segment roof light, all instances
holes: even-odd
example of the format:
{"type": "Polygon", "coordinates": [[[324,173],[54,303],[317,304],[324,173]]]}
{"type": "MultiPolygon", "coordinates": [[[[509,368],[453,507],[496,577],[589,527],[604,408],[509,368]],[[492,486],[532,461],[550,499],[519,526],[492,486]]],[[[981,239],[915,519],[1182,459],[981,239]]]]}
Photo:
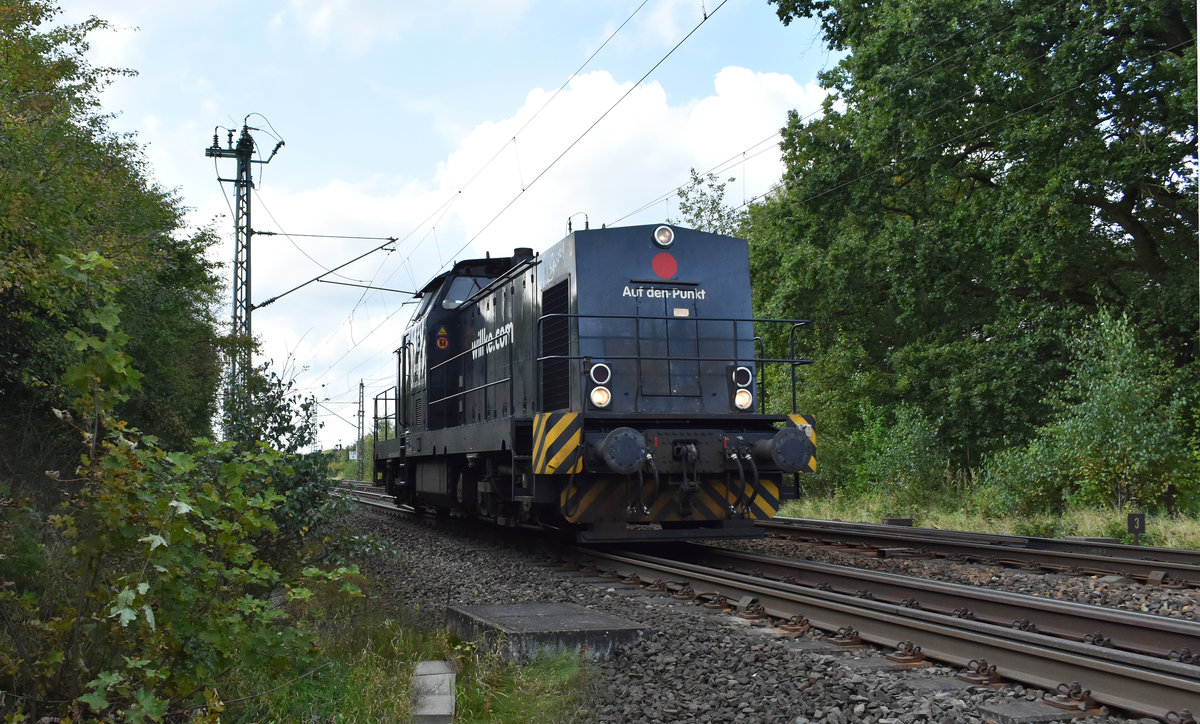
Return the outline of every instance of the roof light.
{"type": "Polygon", "coordinates": [[[664,225],[656,228],[654,232],[654,243],[661,248],[667,248],[671,246],[675,239],[674,231],[669,227],[664,225]]]}

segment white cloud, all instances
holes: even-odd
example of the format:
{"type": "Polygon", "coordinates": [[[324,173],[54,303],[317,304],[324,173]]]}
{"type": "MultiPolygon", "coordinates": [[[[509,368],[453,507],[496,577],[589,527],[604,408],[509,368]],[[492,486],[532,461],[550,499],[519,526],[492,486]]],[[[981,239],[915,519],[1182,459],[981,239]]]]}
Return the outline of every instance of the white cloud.
{"type": "MultiPolygon", "coordinates": [[[[733,65],[772,69],[804,67],[792,61],[797,48],[767,6],[730,4],[539,179],[533,181],[653,64],[691,30],[720,0],[656,0],[646,5],[589,67],[611,70],[580,75],[525,130],[520,130],[572,69],[610,35],[635,4],[454,0],[294,0],[263,4],[218,0],[66,0],[65,23],[96,13],[119,30],[92,34],[93,64],[134,67],[139,77],[119,80],[102,94],[116,131],[137,131],[155,178],[198,208],[188,218],[199,226],[221,215],[214,228],[231,238],[232,215],[213,178],[234,175],[233,161],[204,158],[215,124],[237,128],[252,110],[271,118],[289,144],[269,167],[256,167],[253,226],[260,231],[407,236],[392,254],[376,253],[343,270],[344,279],[410,290],[454,257],[509,253],[516,245],[543,249],[565,234],[567,217],[585,211],[592,225],[650,223],[678,214],[673,188],[688,181],[689,166],[703,172],[733,158],[720,172],[735,204],[766,191],[781,173],[774,141],[763,155],[740,154],[780,129],[790,108],[815,111],[823,93],[788,76],[757,73],[733,65]]],[[[300,384],[357,394],[357,377],[385,376],[394,370],[391,354],[407,316],[403,295],[314,283],[253,314],[266,354],[281,361],[290,353],[310,369],[300,384]]],[[[379,242],[262,236],[255,238],[252,301],[259,303],[367,250],[379,242]]],[[[228,238],[212,257],[229,267],[233,245],[228,238]]],[[[260,137],[264,157],[274,141],[260,137]]]]}
{"type": "MultiPolygon", "coordinates": [[[[436,183],[449,191],[464,186],[480,168],[486,167],[465,190],[451,211],[459,220],[466,240],[478,236],[476,249],[502,255],[518,244],[543,248],[564,234],[567,216],[583,210],[594,223],[609,223],[688,180],[688,167],[706,171],[756,145],[784,126],[788,109],[799,108],[803,114],[817,109],[825,93],[815,86],[802,86],[786,75],[757,73],[741,68],[726,68],[716,76],[713,95],[685,105],[671,105],[662,87],[650,82],[630,91],[631,82],[618,83],[605,71],[581,75],[513,140],[513,136],[543,104],[549,92],[537,90],[529,94],[523,107],[510,119],[478,125],[442,166],[436,183]],[[626,92],[630,95],[590,130],[586,130],[626,92]],[[574,147],[558,161],[560,154],[574,143],[574,147]]],[[[771,150],[724,171],[725,177],[736,176],[750,198],[767,190],[782,171],[773,142],[771,150]]],[[[657,221],[666,216],[666,203],[624,223],[657,221]]]]}

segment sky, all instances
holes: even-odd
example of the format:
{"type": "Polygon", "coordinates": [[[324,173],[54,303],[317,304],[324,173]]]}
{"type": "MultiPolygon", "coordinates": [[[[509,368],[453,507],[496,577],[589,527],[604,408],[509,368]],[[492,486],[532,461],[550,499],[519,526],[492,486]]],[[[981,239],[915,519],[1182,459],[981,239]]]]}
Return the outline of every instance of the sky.
{"type": "Polygon", "coordinates": [[[738,206],[768,191],[782,175],[777,134],[792,109],[805,116],[819,112],[823,96],[816,75],[835,63],[812,22],[781,23],[767,0],[294,0],[239,2],[230,0],[60,0],[60,23],[98,15],[112,26],[90,36],[92,64],[134,69],[137,76],[117,79],[100,96],[114,131],[136,134],[156,183],[181,198],[190,227],[212,226],[225,241],[211,252],[229,277],[233,258],[233,187],[235,162],[205,157],[215,131],[225,147],[228,129],[253,128],[257,159],[266,160],[279,139],[285,143],[269,163],[256,165],[250,223],[255,232],[251,249],[251,302],[278,300],[252,312],[252,328],[262,347],[256,363],[268,360],[320,404],[322,447],[352,444],[356,437],[360,381],[364,389],[366,430],[371,431],[372,397],[395,383],[395,349],[413,308],[410,294],[346,286],[352,283],[412,292],[455,260],[511,253],[516,246],[543,250],[566,235],[568,225],[635,225],[679,219],[676,190],[688,182],[690,168],[727,180],[726,202],[738,206]],[[390,236],[398,242],[328,275],[330,270],[381,245],[390,236]],[[377,237],[373,239],[322,238],[315,235],[377,237]]]}

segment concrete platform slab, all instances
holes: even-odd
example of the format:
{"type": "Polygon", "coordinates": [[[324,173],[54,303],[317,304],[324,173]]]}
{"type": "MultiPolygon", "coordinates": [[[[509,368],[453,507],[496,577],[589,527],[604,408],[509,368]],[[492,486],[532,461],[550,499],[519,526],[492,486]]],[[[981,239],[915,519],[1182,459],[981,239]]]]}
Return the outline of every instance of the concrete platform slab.
{"type": "Polygon", "coordinates": [[[447,626],[453,635],[467,641],[483,641],[490,646],[495,646],[508,661],[527,661],[540,655],[557,653],[566,650],[580,653],[591,661],[609,657],[617,645],[633,643],[641,637],[644,629],[640,624],[572,604],[527,603],[447,607],[447,626]]]}

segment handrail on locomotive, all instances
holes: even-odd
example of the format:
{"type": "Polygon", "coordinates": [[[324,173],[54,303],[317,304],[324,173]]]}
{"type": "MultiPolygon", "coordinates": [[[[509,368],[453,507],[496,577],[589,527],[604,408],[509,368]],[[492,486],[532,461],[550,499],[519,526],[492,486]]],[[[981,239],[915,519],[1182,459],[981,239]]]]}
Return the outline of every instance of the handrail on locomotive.
{"type": "MultiPolygon", "coordinates": [[[[790,355],[786,357],[770,358],[765,356],[766,346],[765,337],[757,334],[752,338],[761,352],[750,360],[709,357],[670,355],[666,356],[644,355],[640,354],[640,337],[633,335],[639,342],[639,354],[605,357],[611,361],[626,359],[635,361],[640,366],[641,361],[706,362],[737,364],[750,363],[761,369],[773,364],[788,365],[790,374],[791,400],[791,413],[797,413],[797,368],[812,363],[812,360],[798,358],[796,334],[798,330],[811,324],[809,320],[766,318],[749,318],[739,319],[695,317],[690,321],[701,322],[725,322],[733,324],[733,338],[737,337],[737,325],[747,323],[758,325],[790,324],[788,335],[790,355]]],[[[403,406],[399,404],[398,386],[393,385],[375,396],[374,427],[376,440],[395,439],[404,427],[403,406]],[[380,414],[381,403],[385,412],[380,414]]],[[[651,320],[633,315],[590,315],[555,313],[542,315],[537,319],[535,339],[537,348],[534,358],[540,369],[547,360],[588,360],[589,355],[543,355],[541,348],[543,339],[542,326],[546,320],[554,318],[581,319],[626,319],[635,322],[651,320]]],[[[478,390],[503,384],[509,384],[509,410],[513,409],[511,374],[468,390],[461,390],[429,402],[430,406],[448,402],[452,399],[478,390]]],[[[487,343],[479,342],[463,352],[431,367],[431,371],[440,368],[483,349],[487,343]]],[[[759,406],[761,414],[766,414],[767,390],[767,374],[760,374],[756,381],[759,387],[759,406]]],[[[507,346],[508,368],[512,370],[514,345],[507,346]]],[[[539,374],[539,403],[543,376],[539,374]]],[[[480,357],[486,366],[489,356],[484,355],[480,357]]],[[[506,337],[513,333],[507,330],[506,337]]],[[[535,409],[542,409],[536,403],[535,409]]]]}
{"type": "MultiPolygon", "coordinates": [[[[698,323],[731,323],[733,328],[729,339],[737,339],[738,326],[742,324],[792,324],[790,335],[791,356],[786,358],[765,358],[765,341],[761,335],[754,335],[755,344],[762,344],[763,354],[750,359],[680,355],[645,355],[641,353],[642,336],[637,333],[636,326],[642,322],[660,322],[664,319],[633,315],[553,313],[540,316],[536,324],[537,349],[535,358],[540,370],[544,362],[552,360],[589,360],[591,355],[544,355],[541,348],[543,339],[542,326],[546,320],[557,318],[582,320],[589,319],[628,320],[634,322],[635,330],[631,337],[638,343],[637,355],[606,355],[604,361],[633,360],[640,369],[642,361],[691,362],[723,363],[735,365],[750,363],[756,366],[772,364],[786,364],[791,366],[792,402],[791,412],[796,413],[796,386],[795,367],[811,364],[811,360],[796,358],[794,333],[798,329],[811,323],[807,320],[760,318],[689,317],[687,321],[698,323]]],[[[762,391],[759,396],[760,410],[765,415],[765,387],[766,375],[759,375],[757,381],[762,391]]],[[[669,325],[665,330],[669,348],[670,330],[669,325]]],[[[544,375],[538,374],[540,403],[540,384],[544,379],[544,375]]]]}

